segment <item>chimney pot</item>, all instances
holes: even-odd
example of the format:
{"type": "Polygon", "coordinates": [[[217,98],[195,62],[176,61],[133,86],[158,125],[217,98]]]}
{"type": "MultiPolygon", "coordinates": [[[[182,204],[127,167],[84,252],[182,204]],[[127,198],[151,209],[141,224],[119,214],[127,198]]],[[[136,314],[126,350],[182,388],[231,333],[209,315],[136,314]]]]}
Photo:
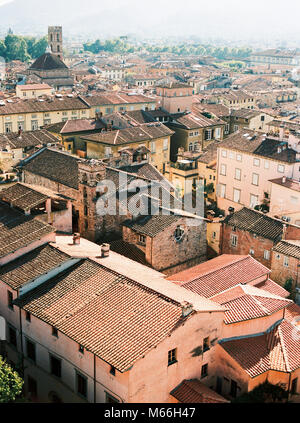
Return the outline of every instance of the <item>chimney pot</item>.
{"type": "Polygon", "coordinates": [[[80,233],[74,233],[73,236],[73,245],[80,245],[80,240],[81,238],[80,233]]]}
{"type": "Polygon", "coordinates": [[[105,258],[110,256],[110,244],[102,244],[101,249],[102,253],[102,257],[105,258]]]}

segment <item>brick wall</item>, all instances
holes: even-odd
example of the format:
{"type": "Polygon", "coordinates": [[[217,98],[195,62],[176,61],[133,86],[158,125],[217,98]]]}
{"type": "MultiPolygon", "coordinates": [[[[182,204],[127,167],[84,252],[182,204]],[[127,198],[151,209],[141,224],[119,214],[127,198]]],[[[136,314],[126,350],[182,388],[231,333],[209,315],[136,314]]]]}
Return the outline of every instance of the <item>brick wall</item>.
{"type": "Polygon", "coordinates": [[[265,238],[259,237],[249,232],[240,230],[239,231],[238,227],[234,233],[231,226],[223,223],[222,228],[222,233],[221,248],[222,254],[243,255],[250,255],[250,249],[254,249],[254,254],[252,254],[254,258],[264,265],[269,268],[271,267],[271,250],[274,245],[273,241],[265,238]],[[231,238],[232,234],[237,236],[237,247],[232,246],[231,238]],[[269,259],[264,259],[264,252],[265,250],[269,251],[269,259]]]}
{"type": "MultiPolygon", "coordinates": [[[[151,252],[152,256],[152,266],[156,269],[162,271],[181,264],[183,265],[191,260],[201,257],[206,257],[207,252],[206,229],[206,221],[197,226],[188,226],[185,218],[182,218],[170,226],[153,239],[152,250],[151,252]],[[184,226],[185,233],[182,241],[176,242],[174,235],[176,229],[178,225],[184,226]]],[[[195,263],[191,263],[188,267],[192,267],[195,263]]]]}
{"type": "Polygon", "coordinates": [[[288,279],[292,278],[294,282],[293,287],[294,289],[297,281],[299,285],[300,279],[300,268],[298,271],[298,267],[299,262],[296,258],[289,256],[288,266],[284,266],[284,261],[285,255],[273,251],[272,253],[271,268],[272,272],[270,277],[276,282],[283,286],[288,279]]]}

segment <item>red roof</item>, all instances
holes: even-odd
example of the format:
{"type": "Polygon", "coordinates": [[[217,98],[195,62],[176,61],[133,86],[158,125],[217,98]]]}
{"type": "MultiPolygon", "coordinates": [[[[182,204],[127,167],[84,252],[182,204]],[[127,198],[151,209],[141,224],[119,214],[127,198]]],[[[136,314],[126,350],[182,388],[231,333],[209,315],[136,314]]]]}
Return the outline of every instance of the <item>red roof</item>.
{"type": "Polygon", "coordinates": [[[291,322],[292,322],[296,319],[298,320],[298,324],[300,324],[300,306],[294,303],[293,303],[287,307],[285,313],[285,319],[291,322]]]}
{"type": "Polygon", "coordinates": [[[228,403],[230,402],[203,384],[197,379],[191,380],[185,380],[176,388],[170,394],[175,398],[181,403],[228,403]]]}
{"type": "Polygon", "coordinates": [[[252,319],[268,316],[290,305],[292,301],[286,299],[250,285],[240,285],[212,298],[212,300],[221,304],[228,310],[225,314],[225,324],[230,324],[252,319]]]}
{"type": "Polygon", "coordinates": [[[22,91],[27,90],[37,90],[48,89],[52,89],[52,87],[47,84],[30,84],[28,85],[18,85],[18,89],[19,87],[22,91]]]}
{"type": "Polygon", "coordinates": [[[241,284],[247,284],[269,274],[270,270],[250,256],[223,255],[209,261],[169,277],[168,280],[173,281],[198,294],[207,298],[212,297],[228,289],[241,284]]]}
{"type": "Polygon", "coordinates": [[[286,372],[290,372],[300,368],[300,332],[297,331],[296,327],[286,320],[284,320],[269,333],[265,333],[259,336],[250,337],[223,342],[220,345],[246,372],[252,378],[257,376],[267,371],[272,370],[286,372]]]}
{"type": "Polygon", "coordinates": [[[284,298],[286,298],[290,296],[290,293],[278,284],[272,280],[271,279],[267,279],[267,280],[255,285],[255,287],[262,289],[271,293],[275,295],[280,296],[284,298]]]}

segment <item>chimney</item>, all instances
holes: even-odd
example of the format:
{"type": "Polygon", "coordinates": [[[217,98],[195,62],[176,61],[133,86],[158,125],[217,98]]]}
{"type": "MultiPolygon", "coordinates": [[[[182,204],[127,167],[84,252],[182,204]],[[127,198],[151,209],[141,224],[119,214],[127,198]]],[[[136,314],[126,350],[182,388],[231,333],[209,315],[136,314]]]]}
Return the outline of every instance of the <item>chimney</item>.
{"type": "Polygon", "coordinates": [[[18,136],[20,139],[22,135],[22,131],[21,127],[18,131],[18,136]]]}
{"type": "Polygon", "coordinates": [[[74,233],[73,236],[73,245],[80,245],[80,240],[81,238],[80,233],[74,233]]]}
{"type": "Polygon", "coordinates": [[[185,300],[182,304],[181,302],[182,313],[182,317],[186,317],[192,313],[193,311],[193,304],[190,303],[186,301],[185,300]]]}
{"type": "Polygon", "coordinates": [[[102,254],[102,258],[106,258],[110,256],[110,244],[102,244],[101,248],[102,254]]]}
{"type": "Polygon", "coordinates": [[[235,210],[233,207],[229,207],[228,210],[229,214],[232,215],[234,214],[235,210]]]}
{"type": "Polygon", "coordinates": [[[282,240],[285,240],[286,239],[287,225],[285,224],[283,225],[282,240]]]}
{"type": "Polygon", "coordinates": [[[285,184],[286,182],[286,178],[284,175],[282,178],[282,183],[285,184]]]}

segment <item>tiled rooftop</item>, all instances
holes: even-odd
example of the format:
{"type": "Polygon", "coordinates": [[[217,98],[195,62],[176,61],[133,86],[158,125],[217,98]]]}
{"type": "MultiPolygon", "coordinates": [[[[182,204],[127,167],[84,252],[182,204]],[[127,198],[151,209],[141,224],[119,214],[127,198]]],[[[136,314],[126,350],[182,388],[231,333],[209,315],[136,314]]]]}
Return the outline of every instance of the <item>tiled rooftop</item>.
{"type": "Polygon", "coordinates": [[[24,132],[23,131],[21,135],[18,133],[0,134],[0,148],[7,148],[8,144],[12,149],[16,149],[30,147],[41,146],[49,144],[56,144],[59,142],[57,138],[47,130],[43,129],[44,130],[40,130],[24,132]]]}
{"type": "Polygon", "coordinates": [[[0,192],[0,199],[11,204],[15,207],[17,207],[23,210],[29,210],[45,202],[49,197],[33,189],[29,186],[20,183],[16,183],[16,184],[8,188],[4,189],[0,192]]]}
{"type": "Polygon", "coordinates": [[[16,304],[22,307],[33,315],[54,326],[61,332],[122,372],[128,370],[134,363],[162,341],[191,316],[182,317],[182,309],[180,303],[150,288],[98,263],[94,260],[82,259],[81,261],[60,275],[48,281],[16,300],[16,304]]]}
{"type": "Polygon", "coordinates": [[[250,377],[255,377],[269,370],[285,372],[290,372],[300,368],[300,338],[294,336],[295,330],[295,326],[290,323],[286,320],[284,320],[270,332],[258,336],[248,337],[227,341],[220,344],[223,349],[247,372],[250,377]]]}
{"type": "Polygon", "coordinates": [[[241,230],[250,232],[267,239],[273,240],[273,241],[277,240],[282,236],[283,232],[283,228],[284,222],[274,218],[268,216],[261,212],[245,207],[244,208],[232,214],[227,216],[224,220],[226,224],[237,228],[241,230]]]}
{"type": "Polygon", "coordinates": [[[25,247],[41,239],[42,237],[54,232],[55,230],[53,227],[31,217],[27,217],[23,214],[5,205],[0,203],[0,258],[15,252],[17,250],[25,247]]]}
{"type": "Polygon", "coordinates": [[[57,249],[46,244],[33,250],[13,261],[0,267],[0,280],[4,282],[12,288],[17,290],[30,281],[48,272],[52,269],[60,265],[71,257],[57,249]]]}
{"type": "Polygon", "coordinates": [[[277,296],[261,289],[250,285],[240,285],[212,298],[212,300],[221,304],[228,309],[225,314],[225,324],[230,324],[272,315],[272,314],[289,306],[292,302],[291,300],[287,300],[279,296],[277,296]]]}
{"type": "Polygon", "coordinates": [[[170,394],[181,403],[191,403],[189,404],[198,403],[228,403],[230,402],[206,386],[197,379],[191,380],[185,380],[176,388],[170,394]]]}
{"type": "Polygon", "coordinates": [[[207,298],[211,298],[224,291],[240,284],[246,284],[260,278],[265,277],[270,273],[269,269],[262,265],[250,256],[223,255],[216,258],[184,271],[171,276],[168,279],[182,286],[187,289],[207,298]]]}
{"type": "Polygon", "coordinates": [[[300,240],[298,241],[288,240],[284,240],[280,242],[274,247],[273,246],[273,251],[289,256],[293,257],[299,260],[300,258],[300,240]]]}
{"type": "Polygon", "coordinates": [[[40,151],[38,155],[29,160],[24,166],[24,170],[62,184],[74,189],[78,189],[78,158],[65,153],[46,148],[46,150],[40,151]]]}
{"type": "Polygon", "coordinates": [[[146,141],[173,135],[174,132],[172,131],[164,125],[159,123],[152,124],[142,125],[138,127],[134,127],[96,134],[84,136],[81,137],[86,141],[89,141],[113,145],[119,145],[146,141]]]}

